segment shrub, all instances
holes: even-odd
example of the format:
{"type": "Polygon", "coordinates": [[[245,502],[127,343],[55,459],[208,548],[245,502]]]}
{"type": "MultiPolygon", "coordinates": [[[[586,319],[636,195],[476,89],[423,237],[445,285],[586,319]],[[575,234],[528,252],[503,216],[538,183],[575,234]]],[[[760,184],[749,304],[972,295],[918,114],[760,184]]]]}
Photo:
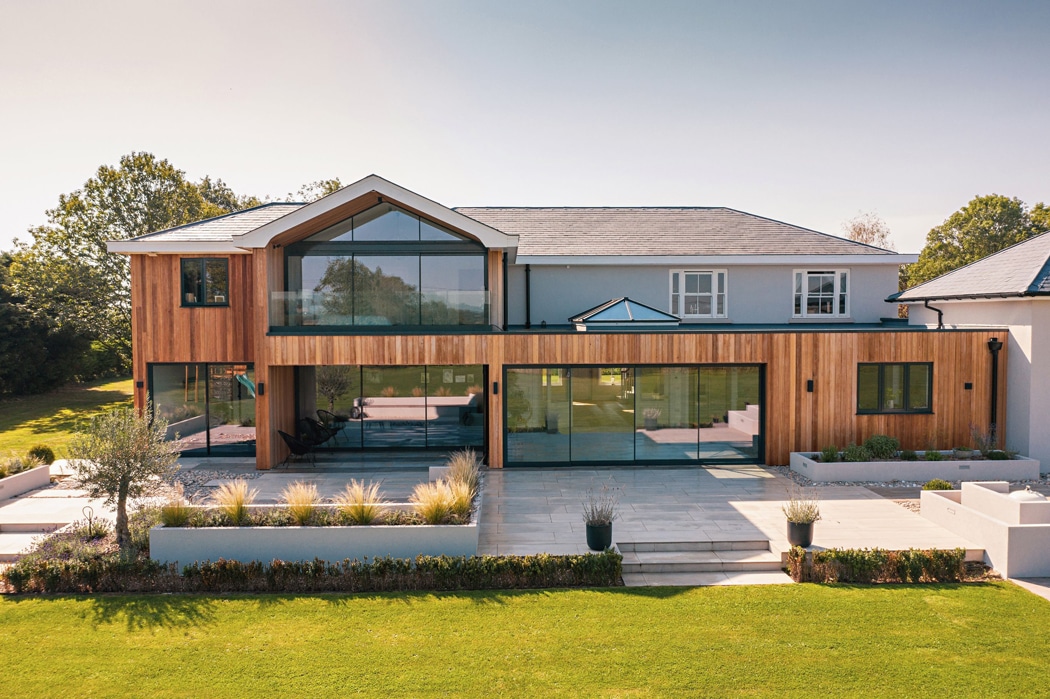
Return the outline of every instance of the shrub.
{"type": "Polygon", "coordinates": [[[823,448],[820,452],[820,461],[823,463],[833,463],[838,461],[839,453],[838,447],[834,445],[830,445],[823,448]]]}
{"type": "Polygon", "coordinates": [[[994,428],[987,431],[981,430],[978,426],[971,424],[970,429],[972,440],[976,448],[982,455],[987,457],[989,453],[996,448],[997,438],[994,428]]]}
{"type": "Polygon", "coordinates": [[[873,435],[863,442],[863,446],[875,459],[892,459],[899,449],[900,443],[898,439],[885,435],[873,435]]]}
{"type": "Polygon", "coordinates": [[[906,461],[918,461],[918,455],[914,450],[906,449],[900,452],[899,456],[901,460],[906,461]]]}
{"type": "Polygon", "coordinates": [[[246,480],[238,479],[220,485],[213,496],[213,501],[220,513],[236,526],[242,526],[248,523],[249,515],[249,506],[254,500],[258,493],[258,489],[250,489],[246,480]]]}
{"type": "Polygon", "coordinates": [[[872,460],[872,455],[864,446],[851,443],[843,450],[842,457],[843,461],[848,462],[866,462],[872,460]]]}
{"type": "Polygon", "coordinates": [[[160,520],[165,527],[180,527],[185,526],[190,519],[191,514],[193,510],[189,505],[184,496],[184,491],[181,483],[177,483],[174,491],[160,508],[160,520]]]}
{"type": "Polygon", "coordinates": [[[336,497],[337,508],[341,515],[354,524],[365,525],[371,524],[383,514],[384,504],[379,492],[379,483],[370,483],[366,486],[364,482],[353,479],[346,487],[343,493],[336,497]]]}
{"type": "Polygon", "coordinates": [[[285,487],[281,495],[286,504],[286,509],[295,523],[301,526],[308,525],[312,521],[320,503],[320,498],[316,484],[297,481],[285,487]]]}
{"type": "Polygon", "coordinates": [[[949,482],[942,479],[931,479],[924,484],[922,488],[924,490],[953,490],[953,485],[949,482]]]}
{"type": "Polygon", "coordinates": [[[987,453],[986,456],[989,460],[1010,460],[1012,457],[1007,451],[1003,450],[992,450],[987,453]]]}
{"type": "Polygon", "coordinates": [[[794,547],[788,554],[788,573],[796,582],[841,583],[915,583],[956,582],[962,579],[965,571],[965,549],[889,551],[881,549],[832,549],[808,553],[805,549],[794,547]]]}
{"type": "Polygon", "coordinates": [[[441,524],[446,522],[452,513],[453,499],[450,487],[443,481],[439,480],[432,483],[421,483],[416,486],[409,500],[413,505],[418,515],[428,524],[441,524]]]}
{"type": "Polygon", "coordinates": [[[940,451],[933,449],[927,449],[924,453],[923,458],[927,461],[939,461],[946,460],[946,457],[940,451]]]}
{"type": "Polygon", "coordinates": [[[51,465],[55,459],[55,455],[53,451],[48,445],[34,445],[28,452],[27,456],[38,460],[43,464],[51,465]]]}
{"type": "Polygon", "coordinates": [[[29,454],[28,456],[10,456],[0,459],[0,477],[6,477],[10,475],[14,475],[43,465],[43,462],[38,458],[29,454]]]}
{"type": "Polygon", "coordinates": [[[467,484],[471,491],[471,497],[476,494],[479,482],[481,461],[477,454],[470,448],[453,452],[449,457],[447,464],[448,468],[448,479],[450,483],[461,482],[467,484]]]}

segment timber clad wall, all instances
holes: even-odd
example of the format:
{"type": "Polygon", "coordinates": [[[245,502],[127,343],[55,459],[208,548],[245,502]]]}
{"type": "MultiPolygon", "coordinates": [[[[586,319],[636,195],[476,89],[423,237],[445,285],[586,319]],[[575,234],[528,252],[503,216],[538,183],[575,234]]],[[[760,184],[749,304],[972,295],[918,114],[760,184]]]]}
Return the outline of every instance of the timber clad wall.
{"type": "MultiPolygon", "coordinates": [[[[266,469],[283,460],[286,451],[275,430],[294,431],[294,366],[334,364],[365,365],[482,364],[488,366],[488,464],[502,467],[503,365],[765,364],[765,464],[787,464],[789,452],[860,442],[875,432],[897,436],[905,448],[950,447],[969,441],[971,424],[986,430],[989,423],[991,360],[986,344],[992,336],[1005,340],[1005,331],[934,330],[822,331],[730,333],[496,333],[425,335],[268,336],[269,288],[283,288],[282,250],[270,248],[230,257],[230,308],[180,308],[179,303],[179,255],[132,256],[133,343],[136,381],[145,381],[148,362],[254,362],[259,393],[257,400],[257,464],[266,469]],[[933,362],[933,414],[856,415],[858,362],[933,362]],[[501,382],[501,393],[492,395],[492,382],[501,382]],[[805,391],[809,379],[815,381],[814,393],[805,391]]],[[[1006,350],[1000,353],[999,425],[1005,425],[1006,350]]],[[[493,323],[502,309],[497,294],[492,294],[493,323]]],[[[501,273],[501,263],[490,257],[490,275],[501,273]]],[[[145,388],[136,390],[136,404],[144,404],[145,388]]]]}

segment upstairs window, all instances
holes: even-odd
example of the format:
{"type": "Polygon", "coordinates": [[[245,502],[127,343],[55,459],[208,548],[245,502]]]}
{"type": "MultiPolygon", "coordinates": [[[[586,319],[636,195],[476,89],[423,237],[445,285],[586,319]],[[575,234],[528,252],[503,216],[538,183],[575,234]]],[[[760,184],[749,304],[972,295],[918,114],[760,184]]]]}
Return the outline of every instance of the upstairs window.
{"type": "Polygon", "coordinates": [[[726,303],[726,270],[699,271],[685,270],[676,270],[671,272],[670,313],[681,318],[723,318],[727,316],[726,303]]]}
{"type": "Polygon", "coordinates": [[[932,363],[866,363],[858,365],[858,384],[857,413],[932,413],[932,363]]]}
{"type": "Polygon", "coordinates": [[[185,307],[200,306],[228,306],[229,280],[227,258],[182,258],[181,263],[181,305],[185,307]]]}
{"type": "Polygon", "coordinates": [[[794,297],[793,316],[797,318],[849,317],[849,270],[824,270],[820,271],[804,270],[794,270],[794,297]]]}

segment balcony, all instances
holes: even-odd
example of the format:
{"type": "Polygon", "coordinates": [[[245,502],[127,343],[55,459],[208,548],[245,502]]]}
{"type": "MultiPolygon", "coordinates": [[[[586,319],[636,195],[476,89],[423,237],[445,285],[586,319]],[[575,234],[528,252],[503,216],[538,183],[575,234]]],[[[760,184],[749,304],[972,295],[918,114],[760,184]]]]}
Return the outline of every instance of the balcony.
{"type": "Polygon", "coordinates": [[[270,333],[289,334],[331,334],[367,332],[384,333],[443,330],[490,330],[489,315],[490,292],[483,290],[456,291],[443,290],[409,294],[374,295],[355,301],[353,295],[306,291],[271,292],[269,307],[270,333]]]}

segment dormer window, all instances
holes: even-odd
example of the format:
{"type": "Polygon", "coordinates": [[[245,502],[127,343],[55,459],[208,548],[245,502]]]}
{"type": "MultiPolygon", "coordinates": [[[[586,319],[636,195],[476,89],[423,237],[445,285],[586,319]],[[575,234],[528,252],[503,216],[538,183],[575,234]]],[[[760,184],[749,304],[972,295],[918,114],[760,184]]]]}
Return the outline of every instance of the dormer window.
{"type": "Polygon", "coordinates": [[[185,307],[206,306],[229,306],[229,278],[227,258],[182,258],[181,263],[181,305],[185,307]]]}

